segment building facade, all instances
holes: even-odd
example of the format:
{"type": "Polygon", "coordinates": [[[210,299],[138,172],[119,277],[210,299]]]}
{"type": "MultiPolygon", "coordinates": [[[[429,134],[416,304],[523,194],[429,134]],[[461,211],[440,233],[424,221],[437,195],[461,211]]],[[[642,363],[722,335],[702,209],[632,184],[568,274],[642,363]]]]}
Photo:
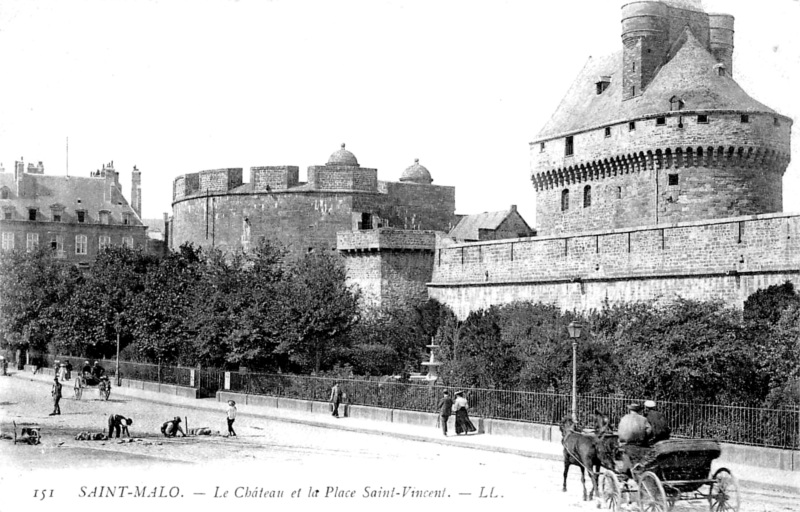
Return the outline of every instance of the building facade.
{"type": "Polygon", "coordinates": [[[733,16],[705,14],[697,1],[634,1],[622,7],[622,48],[614,55],[590,60],[537,138],[530,144],[532,180],[537,199],[537,238],[440,245],[435,248],[433,278],[428,287],[430,296],[450,306],[461,319],[476,309],[523,300],[556,304],[567,310],[586,311],[624,302],[644,301],[669,302],[678,297],[701,300],[718,299],[740,308],[748,296],[759,289],[788,281],[800,284],[800,215],[782,213],[782,178],[789,161],[792,120],[751,98],[733,79],[733,16]]]}
{"type": "MultiPolygon", "coordinates": [[[[0,172],[0,240],[3,250],[24,249],[30,251],[41,246],[50,247],[58,257],[81,266],[88,266],[105,246],[146,247],[146,227],[142,224],[139,213],[123,196],[119,182],[119,175],[111,163],[103,165],[102,169],[91,173],[89,177],[59,176],[45,175],[42,162],[35,166],[29,164],[26,171],[23,161],[15,162],[14,172],[0,172]]],[[[134,180],[134,196],[140,198],[138,183],[134,180]]],[[[134,167],[134,175],[139,173],[134,167]]]]}

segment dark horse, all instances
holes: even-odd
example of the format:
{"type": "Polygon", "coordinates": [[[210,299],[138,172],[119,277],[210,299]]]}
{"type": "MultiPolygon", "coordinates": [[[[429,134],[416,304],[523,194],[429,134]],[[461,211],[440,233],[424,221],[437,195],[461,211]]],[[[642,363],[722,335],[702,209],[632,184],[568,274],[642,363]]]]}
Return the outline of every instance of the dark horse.
{"type": "Polygon", "coordinates": [[[570,465],[577,465],[581,471],[581,481],[583,488],[583,501],[592,500],[598,488],[598,476],[601,466],[613,469],[613,446],[603,437],[582,434],[576,431],[574,422],[567,416],[562,421],[560,425],[564,450],[564,476],[562,492],[567,492],[566,484],[568,472],[570,465]],[[587,498],[585,483],[585,474],[587,470],[592,482],[592,488],[587,498]]]}

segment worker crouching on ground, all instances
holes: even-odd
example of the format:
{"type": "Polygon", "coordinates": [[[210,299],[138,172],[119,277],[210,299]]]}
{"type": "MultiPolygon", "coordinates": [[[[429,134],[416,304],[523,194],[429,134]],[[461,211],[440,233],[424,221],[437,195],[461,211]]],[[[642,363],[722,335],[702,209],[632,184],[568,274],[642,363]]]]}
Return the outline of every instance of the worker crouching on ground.
{"type": "Polygon", "coordinates": [[[186,434],[183,430],[181,424],[180,426],[181,421],[180,417],[175,417],[173,419],[163,423],[161,427],[161,431],[164,436],[169,437],[176,437],[177,433],[180,433],[184,437],[186,437],[186,434]]]}
{"type": "Polygon", "coordinates": [[[130,418],[126,418],[121,415],[115,415],[113,414],[109,416],[108,423],[108,439],[112,438],[112,430],[116,438],[120,438],[120,432],[124,436],[130,438],[129,427],[134,421],[130,418]]]}

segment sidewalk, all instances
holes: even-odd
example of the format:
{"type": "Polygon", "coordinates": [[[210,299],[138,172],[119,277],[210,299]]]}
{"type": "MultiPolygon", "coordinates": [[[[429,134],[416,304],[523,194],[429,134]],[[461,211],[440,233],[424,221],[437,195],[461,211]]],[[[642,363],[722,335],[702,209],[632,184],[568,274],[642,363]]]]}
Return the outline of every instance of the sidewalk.
{"type": "MultiPolygon", "coordinates": [[[[501,435],[480,435],[456,436],[454,432],[449,432],[446,438],[435,424],[430,427],[352,418],[335,418],[326,414],[241,404],[237,404],[238,414],[242,416],[255,417],[353,432],[391,436],[395,438],[482,450],[556,461],[563,461],[563,450],[559,443],[501,435]]],[[[769,492],[800,494],[800,472],[795,472],[753,467],[737,464],[725,464],[744,486],[769,492]]],[[[224,405],[212,398],[193,399],[136,390],[136,398],[154,402],[179,405],[188,408],[218,411],[224,405]]],[[[35,375],[18,370],[11,377],[49,384],[53,381],[50,375],[35,375]]],[[[112,395],[133,396],[126,387],[113,387],[112,395]]],[[[70,398],[72,391],[65,388],[65,398],[70,398]]],[[[721,464],[714,464],[711,470],[715,470],[721,464]]]]}

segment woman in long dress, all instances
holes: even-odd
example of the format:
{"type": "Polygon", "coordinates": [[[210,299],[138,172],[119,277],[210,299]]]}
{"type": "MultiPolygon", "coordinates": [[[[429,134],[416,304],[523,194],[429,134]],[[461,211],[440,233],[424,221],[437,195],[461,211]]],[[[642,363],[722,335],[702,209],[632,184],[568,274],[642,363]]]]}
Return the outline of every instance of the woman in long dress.
{"type": "Polygon", "coordinates": [[[455,413],[455,429],[457,435],[466,434],[476,431],[476,428],[470,420],[468,414],[468,405],[467,401],[464,397],[463,391],[459,391],[455,394],[456,398],[453,405],[453,410],[455,413]]]}

